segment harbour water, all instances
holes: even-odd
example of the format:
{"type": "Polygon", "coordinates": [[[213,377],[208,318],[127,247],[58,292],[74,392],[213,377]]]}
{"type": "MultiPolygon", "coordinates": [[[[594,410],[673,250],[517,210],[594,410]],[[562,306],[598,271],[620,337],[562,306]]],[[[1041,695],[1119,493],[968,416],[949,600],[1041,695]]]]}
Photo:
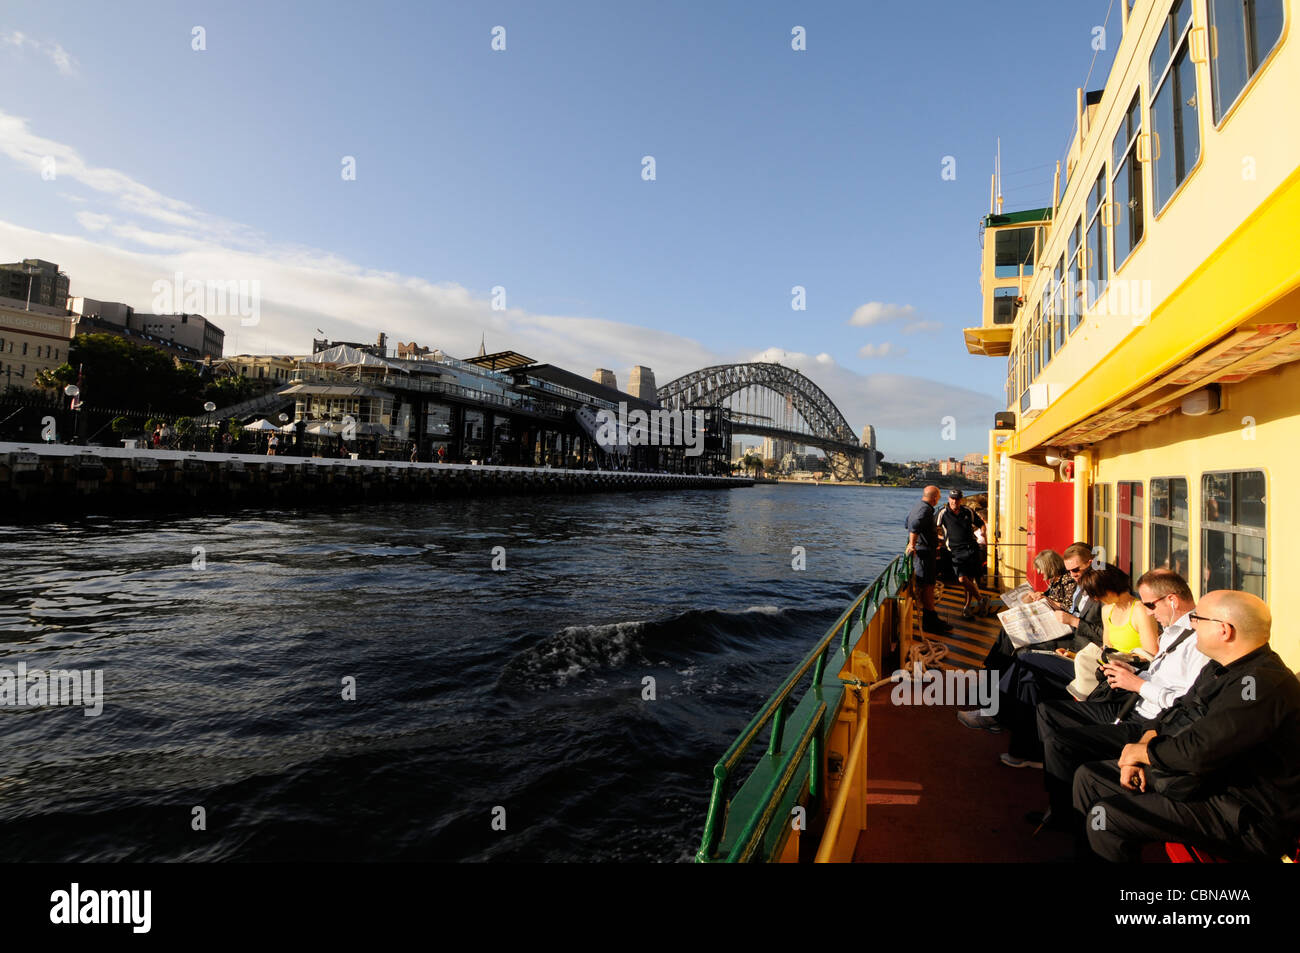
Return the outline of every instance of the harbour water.
{"type": "Polygon", "coordinates": [[[149,860],[688,860],[697,846],[714,762],[796,661],[906,541],[902,521],[919,490],[782,485],[729,491],[639,492],[573,497],[511,497],[359,506],[329,513],[260,510],[159,520],[90,517],[70,524],[0,526],[0,671],[65,669],[103,672],[103,712],[94,718],[73,707],[0,707],[0,857],[10,861],[149,860]],[[792,569],[793,547],[803,547],[806,569],[792,569]]]}

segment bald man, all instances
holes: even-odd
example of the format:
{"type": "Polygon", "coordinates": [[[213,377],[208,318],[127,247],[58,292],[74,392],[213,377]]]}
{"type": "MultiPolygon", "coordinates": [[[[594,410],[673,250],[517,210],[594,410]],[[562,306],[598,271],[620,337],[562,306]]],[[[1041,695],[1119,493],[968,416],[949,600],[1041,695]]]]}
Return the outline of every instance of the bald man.
{"type": "Polygon", "coordinates": [[[1248,593],[1222,590],[1205,594],[1189,617],[1195,629],[1198,650],[1209,659],[1190,689],[1175,704],[1142,723],[1141,739],[1124,746],[1117,760],[1083,765],[1074,776],[1073,804],[1087,818],[1086,831],[1091,850],[1111,861],[1138,861],[1143,842],[1178,841],[1233,860],[1276,860],[1295,849],[1300,832],[1300,682],[1268,644],[1272,617],[1265,602],[1248,593]]]}
{"type": "Polygon", "coordinates": [[[923,609],[922,618],[922,630],[932,634],[942,634],[952,628],[940,619],[935,611],[934,588],[937,577],[938,529],[934,507],[940,499],[940,488],[930,484],[924,488],[922,498],[909,513],[905,521],[909,534],[909,541],[905,551],[913,559],[913,580],[919,591],[923,609]]]}

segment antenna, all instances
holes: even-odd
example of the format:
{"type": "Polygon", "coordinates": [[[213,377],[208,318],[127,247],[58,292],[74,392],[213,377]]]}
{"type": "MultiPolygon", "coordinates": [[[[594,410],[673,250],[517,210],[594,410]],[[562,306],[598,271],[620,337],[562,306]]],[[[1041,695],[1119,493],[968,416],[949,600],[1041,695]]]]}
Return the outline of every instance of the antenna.
{"type": "Polygon", "coordinates": [[[1001,214],[1003,205],[1000,140],[1000,136],[997,141],[997,155],[995,167],[996,189],[996,214],[1001,214]]]}

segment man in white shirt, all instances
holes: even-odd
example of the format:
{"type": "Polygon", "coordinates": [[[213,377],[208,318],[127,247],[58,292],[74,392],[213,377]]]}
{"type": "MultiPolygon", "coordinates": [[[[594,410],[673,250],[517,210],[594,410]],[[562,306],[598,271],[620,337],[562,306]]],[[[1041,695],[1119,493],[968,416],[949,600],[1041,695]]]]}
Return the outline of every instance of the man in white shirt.
{"type": "Polygon", "coordinates": [[[1074,771],[1083,763],[1117,756],[1119,750],[1142,735],[1141,723],[1174,704],[1190,687],[1208,659],[1199,650],[1189,615],[1196,606],[1189,587],[1183,578],[1170,570],[1156,569],[1143,575],[1136,586],[1141,604],[1164,628],[1159,640],[1159,652],[1145,671],[1136,672],[1133,667],[1117,659],[1103,666],[1110,687],[1130,693],[1118,700],[1095,702],[1048,702],[1038,706],[1038,730],[1044,746],[1044,773],[1051,809],[1042,820],[1054,827],[1074,829],[1076,825],[1071,795],[1074,771]]]}

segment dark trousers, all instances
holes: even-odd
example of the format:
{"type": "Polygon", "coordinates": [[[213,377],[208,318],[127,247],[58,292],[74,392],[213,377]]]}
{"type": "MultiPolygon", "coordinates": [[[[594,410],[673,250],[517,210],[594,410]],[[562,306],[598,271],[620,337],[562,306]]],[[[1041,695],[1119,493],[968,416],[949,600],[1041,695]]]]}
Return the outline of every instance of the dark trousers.
{"type": "Polygon", "coordinates": [[[1043,749],[1038,734],[1035,708],[1042,702],[1070,698],[1065,688],[1074,676],[1074,661],[1058,655],[1034,652],[1024,652],[1017,655],[1010,668],[1003,673],[999,683],[999,709],[996,717],[1003,728],[1010,732],[1009,752],[1013,757],[1037,761],[1043,759],[1043,749]]]}
{"type": "Polygon", "coordinates": [[[1071,699],[1063,701],[1049,701],[1038,706],[1037,717],[1038,734],[1043,746],[1044,779],[1052,815],[1056,823],[1074,825],[1083,823],[1074,813],[1072,803],[1072,785],[1075,772],[1083,763],[1118,757],[1124,745],[1138,740],[1143,733],[1137,720],[1127,720],[1117,725],[1112,723],[1126,702],[1080,702],[1071,699]]]}
{"type": "Polygon", "coordinates": [[[1240,806],[1227,797],[1218,796],[1205,800],[1174,800],[1150,791],[1143,793],[1120,787],[1117,759],[1085,764],[1076,772],[1073,785],[1073,806],[1086,817],[1085,827],[1089,844],[1095,854],[1106,860],[1117,862],[1137,862],[1144,843],[1174,841],[1194,846],[1226,859],[1247,861],[1278,860],[1282,849],[1268,843],[1253,827],[1242,828],[1226,819],[1240,812],[1240,806]]]}
{"type": "MultiPolygon", "coordinates": [[[[1017,649],[1004,629],[1000,629],[996,641],[987,654],[983,664],[986,670],[1002,672],[1008,670],[1018,656],[1031,650],[1029,648],[1017,649]]],[[[1031,646],[1033,650],[1053,651],[1057,648],[1072,648],[1076,638],[1072,635],[1031,646]]]]}

